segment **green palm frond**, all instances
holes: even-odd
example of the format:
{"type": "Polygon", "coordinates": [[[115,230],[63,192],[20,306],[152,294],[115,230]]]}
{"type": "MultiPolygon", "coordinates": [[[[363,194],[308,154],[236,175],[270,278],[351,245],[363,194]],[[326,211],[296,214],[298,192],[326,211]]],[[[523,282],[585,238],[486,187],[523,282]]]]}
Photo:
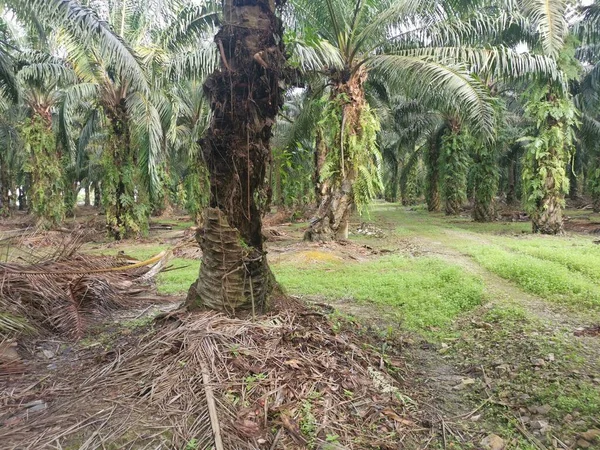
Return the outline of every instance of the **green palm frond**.
{"type": "Polygon", "coordinates": [[[389,83],[401,92],[404,91],[409,96],[417,99],[435,109],[439,109],[459,116],[473,128],[476,132],[489,137],[493,135],[495,122],[494,111],[489,93],[484,85],[470,74],[464,66],[456,65],[444,65],[436,61],[421,57],[405,55],[378,55],[369,60],[369,65],[387,79],[389,83]]]}
{"type": "Polygon", "coordinates": [[[135,92],[127,98],[127,105],[133,141],[138,149],[138,161],[144,178],[147,183],[151,193],[160,190],[160,180],[158,172],[158,168],[161,158],[162,138],[163,138],[160,115],[150,98],[144,95],[140,92],[135,92]]]}
{"type": "Polygon", "coordinates": [[[395,54],[402,56],[414,57],[436,62],[447,65],[463,64],[473,72],[481,76],[490,76],[495,79],[517,80],[529,77],[538,77],[542,76],[549,79],[560,79],[560,74],[555,60],[546,56],[527,53],[519,53],[512,49],[502,46],[481,48],[461,46],[459,47],[429,47],[399,51],[395,54]]]}
{"type": "Polygon", "coordinates": [[[76,111],[82,102],[91,101],[97,97],[99,92],[99,86],[92,83],[79,83],[65,89],[63,99],[59,108],[59,127],[61,138],[65,147],[69,152],[72,162],[76,161],[77,150],[73,128],[73,124],[76,111]]]}
{"type": "Polygon", "coordinates": [[[520,6],[525,16],[530,20],[533,31],[538,34],[545,54],[556,59],[562,47],[568,30],[568,25],[565,17],[566,13],[567,5],[565,0],[519,0],[520,6]]]}
{"type": "Polygon", "coordinates": [[[213,34],[215,28],[218,24],[218,16],[219,8],[216,2],[209,2],[202,5],[187,5],[179,11],[177,15],[164,31],[157,41],[157,45],[168,50],[180,50],[188,46],[196,44],[199,39],[207,34],[213,34]]]}
{"type": "Polygon", "coordinates": [[[145,73],[132,49],[116,34],[112,31],[109,25],[98,17],[95,11],[72,0],[12,0],[6,5],[14,10],[18,17],[22,20],[32,21],[32,11],[40,21],[52,26],[62,27],[69,33],[78,39],[81,45],[88,48],[93,46],[103,59],[109,62],[123,78],[128,80],[133,88],[144,91],[148,91],[148,83],[145,73]]]}
{"type": "Polygon", "coordinates": [[[46,63],[34,63],[23,67],[18,72],[17,77],[21,82],[34,81],[47,83],[52,82],[58,85],[67,85],[76,83],[77,79],[76,75],[71,68],[64,65],[66,64],[46,63]]]}
{"type": "Polygon", "coordinates": [[[341,70],[344,66],[344,62],[343,57],[338,48],[332,45],[329,41],[316,38],[309,41],[306,41],[294,34],[286,43],[286,47],[291,51],[291,57],[289,62],[292,66],[296,65],[306,72],[316,72],[331,68],[341,70]]]}
{"type": "Polygon", "coordinates": [[[204,42],[193,51],[187,52],[177,55],[168,63],[166,72],[171,80],[203,80],[219,66],[219,57],[215,44],[204,42]]]}

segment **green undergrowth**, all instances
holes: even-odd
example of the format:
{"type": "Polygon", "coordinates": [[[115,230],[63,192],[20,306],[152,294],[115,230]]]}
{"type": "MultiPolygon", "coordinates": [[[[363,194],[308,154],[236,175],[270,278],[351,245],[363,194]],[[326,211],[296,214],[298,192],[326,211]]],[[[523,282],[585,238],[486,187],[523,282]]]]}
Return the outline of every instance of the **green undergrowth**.
{"type": "Polygon", "coordinates": [[[481,304],[483,299],[483,285],[479,279],[465,274],[462,270],[436,258],[423,258],[415,259],[398,256],[389,256],[366,262],[329,262],[300,267],[296,264],[288,263],[274,264],[273,269],[278,280],[289,293],[293,294],[324,297],[331,299],[351,299],[361,303],[371,303],[388,309],[406,328],[414,330],[431,331],[449,325],[454,317],[481,304]]]}
{"type": "Polygon", "coordinates": [[[531,237],[533,238],[516,240],[502,239],[498,241],[511,250],[537,258],[558,263],[571,271],[579,272],[585,275],[595,282],[600,282],[600,246],[593,243],[590,239],[586,239],[570,237],[531,237]]]}
{"type": "Polygon", "coordinates": [[[491,244],[484,245],[471,245],[465,249],[480,264],[488,270],[504,278],[514,282],[525,291],[554,302],[577,308],[585,307],[589,309],[600,310],[600,286],[588,277],[579,272],[570,270],[567,266],[549,259],[542,259],[526,254],[516,253],[491,244]]]}

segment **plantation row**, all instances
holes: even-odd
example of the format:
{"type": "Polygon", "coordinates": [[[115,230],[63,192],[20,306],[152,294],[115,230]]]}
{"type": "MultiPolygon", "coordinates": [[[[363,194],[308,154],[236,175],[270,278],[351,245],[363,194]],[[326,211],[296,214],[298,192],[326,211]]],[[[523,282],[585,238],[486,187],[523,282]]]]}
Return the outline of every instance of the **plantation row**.
{"type": "MultiPolygon", "coordinates": [[[[598,22],[600,7],[596,2],[574,5],[562,0],[541,3],[527,0],[417,1],[292,0],[282,5],[277,16],[268,2],[253,1],[261,11],[231,12],[240,6],[231,1],[101,0],[3,0],[0,49],[0,181],[2,214],[28,208],[44,228],[56,227],[73,212],[80,190],[87,202],[103,208],[109,233],[117,239],[139,235],[147,229],[149,216],[177,205],[199,219],[205,206],[219,207],[232,203],[229,213],[251,217],[273,204],[297,209],[313,203],[319,206],[306,237],[317,241],[346,237],[349,213],[354,207],[361,213],[375,196],[408,204],[425,197],[429,210],[457,214],[468,199],[472,201],[475,221],[493,221],[497,199],[516,206],[520,201],[532,219],[534,232],[561,233],[564,196],[590,196],[595,209],[600,211],[600,155],[598,22]]],[[[236,229],[249,227],[233,220],[236,229]]]]}

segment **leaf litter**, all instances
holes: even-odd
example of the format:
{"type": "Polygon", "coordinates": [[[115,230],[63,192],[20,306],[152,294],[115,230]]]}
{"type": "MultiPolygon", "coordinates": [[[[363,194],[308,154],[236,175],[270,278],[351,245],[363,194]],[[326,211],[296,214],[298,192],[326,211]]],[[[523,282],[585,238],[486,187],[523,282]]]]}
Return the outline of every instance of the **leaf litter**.
{"type": "Polygon", "coordinates": [[[59,448],[75,442],[79,449],[101,448],[109,443],[120,448],[275,449],[330,448],[365,449],[369,448],[396,449],[420,431],[415,404],[404,394],[400,368],[394,366],[396,359],[384,361],[380,352],[355,329],[338,330],[326,316],[287,299],[284,307],[258,320],[229,318],[215,312],[171,313],[157,320],[152,330],[124,346],[107,350],[94,357],[98,364],[84,364],[78,357],[78,371],[68,366],[50,383],[42,383],[34,388],[23,382],[8,395],[6,387],[1,390],[0,441],[8,448],[59,448]],[[41,411],[27,415],[26,403],[41,398],[49,405],[41,411]],[[29,388],[28,395],[18,393],[29,388]]]}

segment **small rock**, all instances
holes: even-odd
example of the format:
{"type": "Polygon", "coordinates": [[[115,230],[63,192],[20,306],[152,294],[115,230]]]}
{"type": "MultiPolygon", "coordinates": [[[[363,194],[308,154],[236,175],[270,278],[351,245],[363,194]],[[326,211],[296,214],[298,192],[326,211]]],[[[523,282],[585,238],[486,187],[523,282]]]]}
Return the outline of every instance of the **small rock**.
{"type": "Polygon", "coordinates": [[[501,364],[496,367],[496,372],[499,374],[504,374],[510,372],[511,368],[509,364],[501,364]]]}
{"type": "Polygon", "coordinates": [[[538,358],[532,359],[532,364],[537,367],[542,367],[546,365],[546,361],[544,359],[538,358]]]}
{"type": "Polygon", "coordinates": [[[531,420],[530,417],[526,416],[522,416],[520,419],[523,424],[527,424],[531,420]]]}
{"type": "Polygon", "coordinates": [[[532,430],[541,430],[545,428],[549,427],[549,425],[548,421],[544,420],[533,420],[530,425],[532,430]]]}
{"type": "Polygon", "coordinates": [[[548,355],[546,359],[551,362],[555,361],[555,355],[552,353],[548,354],[548,355]]]}
{"type": "Polygon", "coordinates": [[[470,419],[472,422],[476,422],[479,421],[482,416],[479,414],[480,415],[475,415],[470,418],[470,419]]]}
{"type": "Polygon", "coordinates": [[[576,444],[577,448],[585,449],[590,448],[592,444],[589,442],[583,439],[579,439],[576,444]]]}
{"type": "Polygon", "coordinates": [[[42,400],[37,400],[28,403],[24,405],[28,410],[28,412],[35,412],[44,410],[47,408],[47,404],[42,400]]]}
{"type": "Polygon", "coordinates": [[[572,421],[573,420],[573,416],[571,414],[567,414],[563,419],[564,422],[568,423],[572,421]]]}
{"type": "Polygon", "coordinates": [[[469,378],[464,378],[461,383],[453,387],[454,390],[462,390],[476,383],[475,379],[469,378]]]}
{"type": "Polygon", "coordinates": [[[581,434],[581,436],[584,440],[592,442],[596,441],[600,441],[600,430],[598,429],[591,429],[581,434]]]}
{"type": "Polygon", "coordinates": [[[537,413],[541,415],[547,415],[552,409],[552,407],[551,406],[546,404],[547,405],[545,405],[538,407],[537,408],[537,413]]]}
{"type": "Polygon", "coordinates": [[[52,351],[44,349],[45,350],[42,350],[43,355],[47,358],[50,359],[54,358],[55,354],[52,351]]]}
{"type": "Polygon", "coordinates": [[[502,438],[495,434],[491,434],[482,440],[480,444],[483,450],[504,450],[506,446],[506,442],[502,438]]]}

